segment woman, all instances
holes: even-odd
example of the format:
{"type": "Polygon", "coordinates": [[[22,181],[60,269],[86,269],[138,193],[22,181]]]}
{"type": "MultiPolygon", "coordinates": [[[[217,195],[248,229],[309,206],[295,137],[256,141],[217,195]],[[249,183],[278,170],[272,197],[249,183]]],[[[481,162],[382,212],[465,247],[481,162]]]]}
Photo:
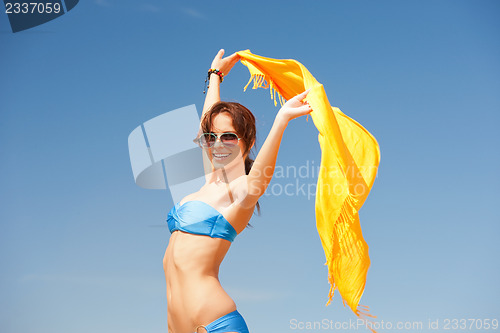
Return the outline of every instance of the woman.
{"type": "Polygon", "coordinates": [[[308,114],[312,111],[309,105],[303,101],[309,91],[303,92],[286,102],[277,114],[269,134],[253,164],[247,155],[255,142],[255,119],[249,110],[237,103],[220,102],[220,84],[223,78],[223,72],[226,76],[239,59],[236,53],[223,59],[224,50],[220,50],[212,62],[210,80],[201,120],[198,142],[203,149],[205,161],[209,161],[210,172],[206,175],[206,184],[198,191],[187,196],[174,206],[168,215],[168,224],[172,233],[163,261],[167,287],[168,325],[169,333],[218,333],[227,332],[246,333],[248,329],[243,318],[236,309],[235,303],[223,289],[218,279],[219,268],[235,236],[245,229],[253,213],[259,197],[264,193],[273,175],[277,156],[283,132],[290,120],[308,114]]]}

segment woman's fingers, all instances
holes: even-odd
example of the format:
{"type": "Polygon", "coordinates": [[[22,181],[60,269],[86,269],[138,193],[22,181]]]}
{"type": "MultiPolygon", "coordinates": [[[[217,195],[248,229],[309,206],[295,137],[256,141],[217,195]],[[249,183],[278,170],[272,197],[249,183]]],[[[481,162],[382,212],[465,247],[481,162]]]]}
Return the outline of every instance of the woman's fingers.
{"type": "Polygon", "coordinates": [[[233,54],[227,57],[227,58],[230,62],[230,63],[234,65],[238,60],[239,62],[240,57],[237,53],[233,53],[233,54]]]}
{"type": "Polygon", "coordinates": [[[297,114],[296,115],[296,116],[300,116],[307,113],[311,112],[313,110],[308,106],[303,106],[301,107],[295,108],[293,113],[297,114]]]}
{"type": "Polygon", "coordinates": [[[225,49],[220,49],[216,56],[216,58],[221,59],[222,59],[223,56],[225,51],[223,50],[225,49]]]}
{"type": "Polygon", "coordinates": [[[240,57],[237,53],[234,53],[226,57],[223,57],[225,52],[224,49],[220,49],[216,56],[215,57],[212,63],[211,68],[215,68],[220,70],[225,75],[227,75],[233,66],[239,61],[240,57]]]}
{"type": "Polygon", "coordinates": [[[313,111],[311,107],[308,105],[306,105],[295,108],[291,114],[291,119],[293,119],[309,114],[313,111]]]}
{"type": "Polygon", "coordinates": [[[240,57],[237,53],[234,53],[222,59],[223,62],[231,67],[239,61],[240,57]]]}
{"type": "Polygon", "coordinates": [[[286,102],[282,107],[278,113],[281,116],[285,117],[286,120],[289,121],[296,118],[301,116],[310,114],[313,110],[307,101],[302,101],[307,95],[311,89],[309,89],[295,96],[291,99],[286,102]]]}
{"type": "Polygon", "coordinates": [[[212,63],[211,67],[214,68],[214,67],[218,67],[218,65],[221,61],[224,54],[224,49],[220,49],[214,58],[212,62],[212,63]]]}
{"type": "Polygon", "coordinates": [[[309,92],[310,92],[311,88],[308,89],[301,93],[295,96],[299,101],[301,101],[306,97],[309,92]]]}
{"type": "Polygon", "coordinates": [[[232,60],[236,58],[239,58],[239,56],[236,52],[226,57],[226,59],[230,59],[232,60]]]}
{"type": "Polygon", "coordinates": [[[308,104],[306,104],[302,106],[297,109],[300,110],[302,112],[308,111],[312,111],[312,109],[310,105],[308,104]]]}
{"type": "Polygon", "coordinates": [[[296,106],[292,106],[290,109],[290,112],[300,115],[307,113],[311,111],[312,111],[312,107],[306,102],[296,106]]]}

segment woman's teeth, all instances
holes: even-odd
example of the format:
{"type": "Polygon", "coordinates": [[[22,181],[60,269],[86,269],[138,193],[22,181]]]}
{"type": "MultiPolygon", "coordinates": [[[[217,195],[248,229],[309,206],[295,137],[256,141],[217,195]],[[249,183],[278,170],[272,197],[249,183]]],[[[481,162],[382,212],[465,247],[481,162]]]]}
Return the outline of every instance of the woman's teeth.
{"type": "Polygon", "coordinates": [[[231,154],[213,154],[213,156],[217,159],[223,159],[229,156],[231,154]]]}

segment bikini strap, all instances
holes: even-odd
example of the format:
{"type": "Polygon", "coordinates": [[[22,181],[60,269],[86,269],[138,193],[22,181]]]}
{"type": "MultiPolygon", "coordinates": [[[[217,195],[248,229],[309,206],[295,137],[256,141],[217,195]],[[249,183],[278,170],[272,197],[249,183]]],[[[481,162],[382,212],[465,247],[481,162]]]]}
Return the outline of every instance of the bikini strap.
{"type": "Polygon", "coordinates": [[[204,331],[208,333],[208,331],[204,325],[200,325],[196,327],[196,332],[194,333],[198,333],[198,329],[200,328],[204,328],[206,330],[204,331]]]}

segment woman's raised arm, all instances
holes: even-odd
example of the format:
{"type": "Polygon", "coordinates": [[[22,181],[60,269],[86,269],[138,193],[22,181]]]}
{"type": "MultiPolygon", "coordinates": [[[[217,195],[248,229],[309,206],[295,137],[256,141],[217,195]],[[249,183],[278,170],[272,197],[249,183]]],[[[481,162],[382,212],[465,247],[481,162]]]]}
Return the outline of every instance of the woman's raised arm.
{"type": "MultiPolygon", "coordinates": [[[[202,113],[202,118],[207,111],[211,108],[213,104],[220,101],[220,87],[221,79],[217,74],[213,73],[210,76],[210,82],[207,91],[202,113]]],[[[241,58],[235,53],[227,57],[223,58],[224,53],[224,49],[221,49],[217,54],[213,60],[211,65],[211,69],[217,69],[225,75],[223,76],[227,76],[230,71],[237,61],[241,58]]]]}
{"type": "Polygon", "coordinates": [[[278,112],[272,127],[262,147],[259,152],[247,177],[248,191],[247,195],[242,201],[243,206],[253,207],[259,198],[265,191],[273,176],[277,157],[283,133],[289,121],[296,118],[310,113],[312,110],[308,103],[304,101],[309,91],[309,89],[287,101],[278,112]]]}

